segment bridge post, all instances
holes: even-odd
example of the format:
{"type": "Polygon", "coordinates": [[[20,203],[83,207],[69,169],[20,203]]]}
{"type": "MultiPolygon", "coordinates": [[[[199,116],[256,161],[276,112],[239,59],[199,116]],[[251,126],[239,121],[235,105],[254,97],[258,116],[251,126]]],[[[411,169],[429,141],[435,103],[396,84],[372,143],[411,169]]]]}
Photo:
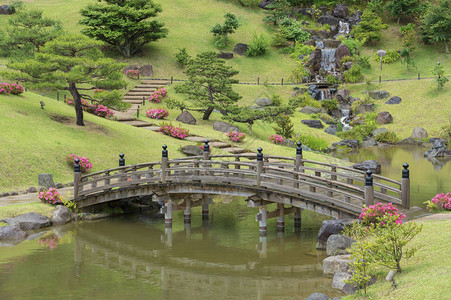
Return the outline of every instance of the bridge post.
{"type": "Polygon", "coordinates": [[[263,170],[263,157],[262,148],[260,147],[256,150],[258,151],[257,156],[256,173],[257,173],[256,178],[256,183],[257,187],[260,187],[261,185],[261,174],[263,170]]]}
{"type": "Polygon", "coordinates": [[[186,224],[191,223],[191,200],[187,199],[189,200],[185,200],[185,204],[184,217],[184,223],[186,224]]]}
{"type": "Polygon", "coordinates": [[[277,232],[284,232],[284,204],[282,203],[277,203],[278,210],[277,223],[277,232]]]}
{"type": "Polygon", "coordinates": [[[365,183],[364,192],[365,204],[367,207],[374,204],[374,198],[373,181],[372,172],[371,170],[367,170],[366,172],[365,183]]]}
{"type": "MultiPolygon", "coordinates": [[[[124,155],[125,154],[121,153],[119,155],[120,159],[119,157],[119,167],[121,167],[125,166],[125,162],[124,155]]],[[[122,176],[119,178],[119,182],[120,180],[121,182],[126,180],[126,176],[122,176]]],[[[124,173],[124,170],[122,170],[118,172],[123,173],[124,173]]]]}
{"type": "Polygon", "coordinates": [[[410,174],[408,167],[410,166],[406,163],[404,163],[403,166],[401,184],[401,195],[402,207],[409,209],[410,209],[410,174]]]}
{"type": "MultiPolygon", "coordinates": [[[[297,142],[296,153],[295,164],[294,171],[299,173],[301,165],[303,164],[302,161],[303,157],[302,148],[302,144],[301,142],[297,142]]],[[[299,188],[299,183],[295,181],[294,186],[295,188],[299,188]]],[[[300,180],[299,175],[295,175],[295,179],[300,180]]]]}
{"type": "MultiPolygon", "coordinates": [[[[207,138],[204,142],[203,153],[203,160],[210,160],[210,150],[209,141],[207,138]]],[[[204,165],[205,168],[208,168],[209,166],[206,162],[204,165]]],[[[205,171],[205,175],[207,175],[211,172],[205,171]]]]}
{"type": "Polygon", "coordinates": [[[261,205],[263,206],[259,206],[259,212],[256,216],[256,221],[260,222],[259,223],[259,230],[260,236],[266,236],[267,232],[267,210],[266,205],[261,205]]]}
{"type": "Polygon", "coordinates": [[[79,162],[80,162],[78,158],[77,157],[74,161],[74,199],[77,199],[79,195],[80,186],[81,180],[81,168],[79,162]]]}
{"type": "Polygon", "coordinates": [[[165,227],[172,227],[172,200],[170,197],[164,201],[165,205],[165,210],[164,208],[165,216],[165,227]]]}
{"type": "Polygon", "coordinates": [[[296,207],[294,213],[294,225],[295,231],[300,231],[301,227],[301,208],[296,207]]]}
{"type": "Polygon", "coordinates": [[[162,152],[161,169],[161,180],[164,184],[166,181],[166,171],[168,163],[168,154],[167,145],[163,145],[162,148],[163,148],[162,152]]]}
{"type": "Polygon", "coordinates": [[[204,220],[208,220],[209,218],[209,202],[208,195],[204,195],[206,194],[202,195],[202,219],[204,220]]]}

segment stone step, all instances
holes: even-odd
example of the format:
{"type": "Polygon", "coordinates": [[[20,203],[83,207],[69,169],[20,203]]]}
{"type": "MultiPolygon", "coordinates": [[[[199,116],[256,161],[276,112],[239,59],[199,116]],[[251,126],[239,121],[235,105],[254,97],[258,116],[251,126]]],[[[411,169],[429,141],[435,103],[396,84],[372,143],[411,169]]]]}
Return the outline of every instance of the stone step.
{"type": "Polygon", "coordinates": [[[116,120],[120,122],[130,121],[134,121],[135,119],[135,118],[131,116],[132,117],[122,116],[116,116],[116,120]]]}
{"type": "Polygon", "coordinates": [[[129,125],[136,127],[145,127],[151,125],[148,123],[143,121],[137,120],[133,120],[135,121],[127,121],[121,122],[121,123],[129,125]]]}
{"type": "Polygon", "coordinates": [[[208,140],[208,138],[196,136],[188,136],[190,137],[186,137],[185,140],[196,142],[201,142],[203,143],[207,138],[208,140]]]}
{"type": "Polygon", "coordinates": [[[232,154],[238,154],[247,152],[249,151],[243,148],[235,147],[230,147],[228,148],[222,148],[221,150],[228,152],[232,154]]]}
{"type": "Polygon", "coordinates": [[[142,104],[142,100],[131,100],[126,99],[122,100],[122,102],[127,103],[138,104],[142,104]]]}
{"type": "MultiPolygon", "coordinates": [[[[128,95],[124,95],[123,98],[125,100],[141,100],[142,102],[143,96],[128,95]]],[[[145,97],[145,98],[149,98],[147,97],[149,96],[145,97]]]]}
{"type": "Polygon", "coordinates": [[[142,92],[129,91],[128,93],[123,96],[139,96],[147,98],[151,95],[152,92],[146,92],[148,91],[142,92]]]}
{"type": "Polygon", "coordinates": [[[134,88],[151,89],[155,89],[155,90],[159,88],[163,87],[166,85],[150,84],[138,84],[140,85],[136,85],[134,88]]]}
{"type": "Polygon", "coordinates": [[[208,144],[212,147],[221,148],[226,148],[231,147],[231,145],[227,143],[221,142],[212,142],[208,144]]]}
{"type": "Polygon", "coordinates": [[[142,87],[138,88],[136,87],[132,89],[128,92],[146,92],[151,93],[155,91],[157,89],[155,88],[140,88],[142,87]]]}
{"type": "Polygon", "coordinates": [[[144,84],[152,84],[161,85],[165,85],[169,83],[169,81],[163,80],[151,80],[147,79],[149,80],[142,80],[141,83],[144,84]]]}
{"type": "Polygon", "coordinates": [[[139,128],[147,129],[153,131],[158,131],[160,128],[160,126],[156,126],[153,125],[149,126],[143,126],[139,128]]]}

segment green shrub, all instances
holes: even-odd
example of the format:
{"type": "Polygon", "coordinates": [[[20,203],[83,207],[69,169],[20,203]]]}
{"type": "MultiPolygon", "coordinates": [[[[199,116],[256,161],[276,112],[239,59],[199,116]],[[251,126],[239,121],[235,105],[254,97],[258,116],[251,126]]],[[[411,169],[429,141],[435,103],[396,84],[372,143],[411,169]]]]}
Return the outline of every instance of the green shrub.
{"type": "Polygon", "coordinates": [[[176,61],[182,65],[185,66],[188,62],[190,58],[189,54],[187,52],[186,48],[181,48],[176,54],[176,61]]]}
{"type": "Polygon", "coordinates": [[[363,42],[350,38],[345,38],[343,39],[342,39],[341,43],[347,46],[351,53],[351,55],[355,55],[361,48],[363,46],[363,42]]]}
{"type": "Polygon", "coordinates": [[[315,100],[314,100],[307,92],[302,95],[296,97],[290,98],[289,102],[290,106],[295,107],[299,107],[310,106],[318,108],[321,108],[321,106],[320,102],[315,100]]]}
{"type": "Polygon", "coordinates": [[[280,31],[276,31],[273,36],[271,41],[271,45],[275,47],[284,47],[287,45],[287,41],[285,37],[280,31]]]}
{"type": "Polygon", "coordinates": [[[360,56],[358,62],[361,67],[365,69],[370,69],[371,67],[371,65],[369,61],[369,57],[365,56],[361,56],[361,58],[360,56]]]}
{"type": "Polygon", "coordinates": [[[351,130],[342,132],[337,132],[337,136],[344,139],[356,139],[361,141],[366,138],[372,135],[373,130],[377,128],[377,125],[373,122],[368,122],[368,124],[359,125],[355,125],[351,130]]]}
{"type": "MultiPolygon", "coordinates": [[[[382,62],[385,63],[391,63],[396,61],[400,59],[401,57],[400,53],[397,52],[397,51],[390,49],[389,48],[386,52],[386,54],[383,58],[382,56],[382,62]]],[[[381,57],[377,56],[377,53],[374,53],[373,57],[375,61],[380,62],[380,58],[381,57]]]]}
{"type": "Polygon", "coordinates": [[[273,94],[271,98],[271,102],[273,106],[280,106],[282,104],[282,100],[280,96],[276,94],[273,94]]]}
{"type": "Polygon", "coordinates": [[[353,64],[350,70],[344,72],[343,74],[343,78],[344,82],[349,83],[354,83],[359,82],[363,80],[363,76],[361,73],[361,66],[356,64],[353,64]]]}
{"type": "Polygon", "coordinates": [[[382,132],[378,134],[374,137],[375,140],[379,142],[391,144],[394,144],[399,141],[399,139],[397,135],[393,132],[389,131],[385,132],[382,132]]]}
{"type": "Polygon", "coordinates": [[[265,54],[269,47],[270,43],[269,39],[261,33],[259,37],[255,32],[253,38],[251,42],[248,46],[246,53],[247,56],[260,56],[264,54],[265,54]]]}
{"type": "Polygon", "coordinates": [[[333,75],[332,74],[328,74],[326,77],[326,82],[329,84],[339,84],[340,82],[340,80],[333,75]]]}
{"type": "Polygon", "coordinates": [[[312,150],[316,150],[321,151],[327,149],[329,145],[327,141],[325,139],[315,136],[311,134],[299,134],[298,136],[297,134],[296,142],[299,141],[304,145],[312,149],[312,150]]]}
{"type": "Polygon", "coordinates": [[[344,56],[340,61],[342,64],[348,62],[353,62],[355,61],[354,57],[348,56],[344,56]]]}
{"type": "Polygon", "coordinates": [[[327,123],[332,123],[334,124],[338,122],[330,115],[325,113],[319,113],[317,114],[318,118],[327,123]]]}
{"type": "Polygon", "coordinates": [[[314,113],[313,113],[309,115],[311,116],[310,117],[313,119],[318,119],[318,115],[314,113]]]}
{"type": "Polygon", "coordinates": [[[326,99],[321,101],[321,107],[325,108],[328,112],[330,112],[334,110],[334,109],[338,109],[338,101],[335,99],[326,99]]]}
{"type": "Polygon", "coordinates": [[[316,47],[302,44],[303,43],[297,43],[295,47],[294,46],[294,50],[291,54],[290,57],[296,60],[297,58],[298,60],[300,55],[304,55],[307,58],[310,54],[312,51],[316,49],[316,47]]]}
{"type": "Polygon", "coordinates": [[[293,130],[294,125],[289,115],[282,115],[277,118],[276,119],[276,127],[273,128],[277,134],[283,137],[283,138],[290,139],[294,134],[294,128],[293,130]]]}
{"type": "Polygon", "coordinates": [[[374,100],[368,97],[369,98],[362,99],[358,99],[360,100],[354,101],[351,105],[351,109],[354,114],[358,113],[357,112],[357,108],[361,105],[366,104],[370,104],[374,103],[374,100]]]}
{"type": "Polygon", "coordinates": [[[287,46],[289,47],[284,47],[279,49],[279,53],[284,54],[292,54],[294,52],[295,48],[292,46],[287,46]]]}
{"type": "Polygon", "coordinates": [[[259,0],[236,0],[239,4],[245,7],[257,7],[260,2],[259,0]]]}

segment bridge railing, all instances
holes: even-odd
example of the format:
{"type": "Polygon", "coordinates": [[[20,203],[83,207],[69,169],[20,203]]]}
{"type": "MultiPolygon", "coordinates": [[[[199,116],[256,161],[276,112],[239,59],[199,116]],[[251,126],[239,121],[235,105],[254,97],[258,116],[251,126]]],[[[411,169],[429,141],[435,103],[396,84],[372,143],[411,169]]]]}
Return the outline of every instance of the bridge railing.
{"type": "Polygon", "coordinates": [[[205,143],[203,155],[169,160],[167,147],[163,146],[162,157],[161,161],[137,164],[125,166],[125,161],[121,153],[118,167],[81,176],[78,163],[76,160],[74,178],[74,199],[95,195],[123,188],[132,188],[137,186],[162,183],[193,182],[211,183],[220,182],[237,185],[253,186],[270,190],[289,193],[300,193],[305,197],[322,201],[330,200],[347,209],[355,210],[357,204],[360,208],[362,203],[369,205],[377,201],[383,201],[400,204],[404,207],[410,207],[410,186],[408,165],[406,163],[402,172],[403,181],[398,181],[385,177],[343,166],[303,159],[301,146],[298,142],[295,158],[269,155],[263,156],[260,148],[258,154],[210,155],[208,142],[205,143]]]}

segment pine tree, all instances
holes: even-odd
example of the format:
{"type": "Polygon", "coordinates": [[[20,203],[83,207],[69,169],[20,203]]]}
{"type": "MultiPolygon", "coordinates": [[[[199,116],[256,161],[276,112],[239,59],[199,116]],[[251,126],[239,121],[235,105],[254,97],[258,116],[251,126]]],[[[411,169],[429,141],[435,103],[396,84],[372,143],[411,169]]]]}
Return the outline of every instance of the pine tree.
{"type": "Polygon", "coordinates": [[[388,1],[385,7],[392,16],[397,18],[397,22],[399,25],[400,19],[404,19],[408,17],[417,13],[418,12],[419,4],[419,0],[390,0],[392,1],[388,1]]]}
{"type": "Polygon", "coordinates": [[[267,15],[262,19],[265,21],[271,22],[275,25],[277,25],[280,20],[289,15],[291,11],[290,7],[290,3],[286,0],[275,0],[265,7],[268,8],[263,12],[267,15]]]}
{"type": "Polygon", "coordinates": [[[382,36],[381,30],[388,28],[388,25],[383,23],[381,18],[369,10],[365,10],[361,18],[361,22],[353,29],[351,33],[355,36],[356,39],[360,41],[364,41],[365,43],[379,40],[382,36]]]}
{"type": "Polygon", "coordinates": [[[451,38],[451,4],[449,0],[439,0],[437,5],[430,5],[427,10],[422,19],[421,33],[423,37],[423,41],[427,43],[435,43],[444,42],[445,44],[446,53],[449,53],[448,43],[451,38]]]}

